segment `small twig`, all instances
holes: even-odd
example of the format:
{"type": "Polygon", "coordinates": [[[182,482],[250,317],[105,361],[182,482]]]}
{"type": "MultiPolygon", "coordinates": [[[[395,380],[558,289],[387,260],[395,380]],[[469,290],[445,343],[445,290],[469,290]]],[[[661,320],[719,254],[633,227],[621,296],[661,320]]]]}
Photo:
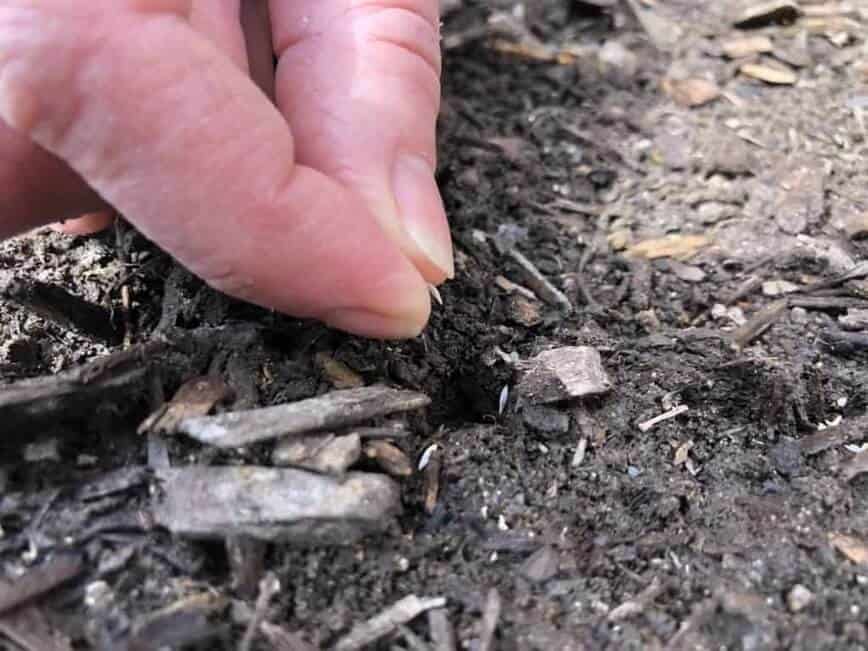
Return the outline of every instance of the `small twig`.
{"type": "Polygon", "coordinates": [[[782,299],[771,304],[756,314],[743,325],[732,333],[732,339],[733,343],[738,349],[742,349],[755,339],[764,333],[789,308],[789,303],[787,299],[782,299]]]}
{"type": "Polygon", "coordinates": [[[688,411],[688,407],[685,405],[680,405],[676,407],[645,421],[638,424],[638,427],[641,432],[646,432],[661,422],[668,420],[688,411]]]}
{"type": "Polygon", "coordinates": [[[249,651],[262,623],[265,619],[271,599],[281,590],[280,582],[273,573],[269,573],[259,582],[259,595],[255,605],[255,609],[244,635],[238,647],[238,651],[249,651]]]}
{"type": "Polygon", "coordinates": [[[567,314],[571,313],[573,309],[572,304],[565,294],[553,285],[532,262],[516,249],[512,247],[507,254],[519,267],[525,277],[525,281],[540,299],[551,305],[558,307],[567,314]]]}
{"type": "Polygon", "coordinates": [[[355,626],[350,632],[336,643],[333,651],[355,651],[363,648],[390,633],[402,625],[408,623],[427,610],[444,607],[446,601],[444,597],[421,599],[415,595],[409,595],[372,618],[355,626]]]}
{"type": "Polygon", "coordinates": [[[492,588],[488,593],[483,611],[482,617],[481,630],[478,648],[479,651],[489,651],[493,648],[494,634],[500,617],[502,604],[500,596],[496,588],[492,588]]]}

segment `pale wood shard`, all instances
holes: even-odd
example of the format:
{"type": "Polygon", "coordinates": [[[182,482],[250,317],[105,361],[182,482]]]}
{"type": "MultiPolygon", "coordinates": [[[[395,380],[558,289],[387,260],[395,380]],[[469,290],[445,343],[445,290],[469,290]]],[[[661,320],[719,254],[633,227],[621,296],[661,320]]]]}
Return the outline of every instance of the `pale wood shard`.
{"type": "Polygon", "coordinates": [[[166,433],[175,431],[182,420],[193,417],[207,415],[217,404],[230,398],[233,394],[232,389],[218,376],[203,376],[193,378],[184,383],[177,391],[170,402],[163,405],[142,422],[138,429],[139,434],[152,433],[166,433]]]}
{"type": "Polygon", "coordinates": [[[517,389],[519,395],[532,404],[543,404],[604,393],[610,390],[613,385],[602,365],[600,354],[595,348],[585,346],[559,348],[545,351],[528,361],[520,363],[519,367],[522,374],[517,389]]]}
{"type": "Polygon", "coordinates": [[[483,610],[481,622],[481,629],[478,648],[479,651],[489,651],[493,649],[494,639],[494,635],[500,618],[502,607],[502,600],[496,588],[492,588],[488,593],[483,610]]]}
{"type": "Polygon", "coordinates": [[[337,642],[334,651],[355,651],[361,649],[396,630],[398,627],[411,621],[424,612],[431,609],[442,608],[447,600],[443,598],[420,598],[415,595],[409,595],[372,618],[353,627],[351,631],[337,642]]]}
{"type": "Polygon", "coordinates": [[[793,71],[783,67],[781,63],[775,66],[753,63],[746,63],[739,68],[740,72],[745,75],[769,84],[778,85],[794,85],[798,80],[798,75],[793,71]]]}
{"type": "Polygon", "coordinates": [[[349,427],[373,418],[397,412],[408,411],[424,407],[430,404],[430,398],[422,393],[403,390],[378,385],[369,387],[334,391],[317,397],[282,405],[228,413],[210,417],[199,417],[182,420],[177,430],[203,443],[223,448],[241,447],[285,436],[349,427]]]}
{"type": "Polygon", "coordinates": [[[159,469],[155,474],[160,481],[160,496],[153,510],[155,522],[177,535],[195,539],[221,539],[231,536],[247,536],[259,540],[283,542],[301,546],[321,544],[347,545],[368,534],[386,529],[400,510],[400,490],[393,480],[381,474],[349,473],[341,479],[302,470],[246,466],[218,467],[193,466],[184,468],[159,469]]]}
{"type": "Polygon", "coordinates": [[[358,434],[353,433],[343,436],[336,436],[332,434],[316,434],[308,436],[286,438],[277,443],[272,454],[272,463],[281,466],[294,466],[328,474],[341,475],[351,466],[357,462],[361,453],[361,440],[358,434]]]}
{"type": "Polygon", "coordinates": [[[413,466],[410,460],[402,450],[390,442],[382,440],[373,440],[366,443],[363,449],[364,453],[367,457],[375,462],[386,472],[391,475],[398,477],[410,477],[413,473],[413,466]]]}

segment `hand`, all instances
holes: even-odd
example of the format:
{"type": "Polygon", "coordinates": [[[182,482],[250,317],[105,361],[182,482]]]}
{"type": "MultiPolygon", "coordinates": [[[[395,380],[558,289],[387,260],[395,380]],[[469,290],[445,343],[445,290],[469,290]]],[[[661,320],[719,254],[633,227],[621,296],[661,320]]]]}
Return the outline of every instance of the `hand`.
{"type": "MultiPolygon", "coordinates": [[[[452,247],[442,203],[434,179],[436,118],[439,105],[439,0],[216,0],[0,0],[0,238],[29,228],[113,206],[147,236],[214,287],[236,297],[366,336],[394,338],[416,336],[426,324],[431,308],[426,283],[438,284],[453,275],[452,247]]],[[[84,228],[99,226],[99,218],[91,218],[84,228]]]]}

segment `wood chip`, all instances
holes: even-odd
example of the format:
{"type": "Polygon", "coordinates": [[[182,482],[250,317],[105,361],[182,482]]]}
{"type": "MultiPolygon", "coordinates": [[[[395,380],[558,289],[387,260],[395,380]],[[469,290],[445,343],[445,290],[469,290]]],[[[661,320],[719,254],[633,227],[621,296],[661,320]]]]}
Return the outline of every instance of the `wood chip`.
{"type": "Polygon", "coordinates": [[[256,595],[259,584],[265,570],[264,564],[267,548],[264,542],[244,536],[227,537],[225,542],[226,554],[232,578],[232,588],[237,594],[246,599],[251,599],[256,595]]]}
{"type": "Polygon", "coordinates": [[[756,2],[751,0],[733,20],[734,26],[745,29],[760,27],[776,23],[790,23],[797,19],[800,13],[798,4],[790,0],[768,0],[756,2]]]}
{"type": "Polygon", "coordinates": [[[688,440],[676,449],[674,457],[674,465],[679,466],[685,464],[689,458],[689,451],[693,448],[694,444],[693,440],[688,440]]]}
{"type": "Polygon", "coordinates": [[[521,575],[533,583],[543,583],[556,575],[559,569],[560,556],[557,550],[550,545],[544,545],[527,559],[522,564],[519,571],[521,575]]]}
{"type": "MultiPolygon", "coordinates": [[[[26,651],[73,651],[72,642],[68,637],[53,629],[49,621],[42,610],[34,606],[20,608],[6,613],[0,617],[0,633],[26,651]]],[[[2,645],[4,649],[8,647],[2,645]]]]}
{"type": "Polygon", "coordinates": [[[40,565],[33,567],[24,574],[13,579],[0,579],[0,614],[4,613],[45,594],[80,574],[83,569],[83,560],[79,554],[69,553],[61,553],[40,565]]]}
{"type": "Polygon", "coordinates": [[[668,78],[663,80],[662,84],[664,92],[672,98],[674,102],[683,107],[693,108],[705,105],[720,97],[721,91],[719,87],[715,82],[700,78],[690,78],[677,80],[668,78]]]}
{"type": "Polygon", "coordinates": [[[456,646],[454,629],[448,615],[448,611],[444,608],[435,608],[428,611],[427,616],[430,633],[430,637],[434,646],[434,651],[456,651],[456,646]]]}
{"type": "Polygon", "coordinates": [[[584,397],[608,392],[613,385],[602,365],[600,354],[596,349],[587,346],[565,347],[544,351],[530,360],[521,362],[518,367],[521,375],[517,388],[519,395],[532,404],[542,404],[584,397]]]}
{"type": "Polygon", "coordinates": [[[364,446],[363,451],[366,457],[374,461],[386,472],[391,475],[398,477],[410,477],[413,473],[413,466],[410,460],[402,450],[390,442],[382,440],[373,440],[367,442],[364,446]]]}
{"type": "Polygon", "coordinates": [[[845,481],[850,481],[859,476],[868,472],[868,449],[857,454],[842,466],[841,473],[845,481]]]}
{"type": "Polygon", "coordinates": [[[429,405],[431,400],[424,394],[381,386],[372,386],[355,389],[338,390],[313,398],[283,405],[223,414],[217,416],[186,419],[179,424],[178,430],[201,442],[223,448],[240,447],[284,436],[348,427],[369,419],[397,412],[417,409],[429,405]]]}
{"type": "Polygon", "coordinates": [[[649,239],[630,246],[626,251],[627,257],[642,258],[649,260],[668,257],[685,260],[711,244],[711,240],[708,236],[699,235],[672,234],[659,238],[649,239]]]}
{"type": "Polygon", "coordinates": [[[161,481],[160,495],[154,508],[155,521],[177,535],[197,539],[222,539],[228,536],[248,536],[258,540],[287,542],[296,545],[349,544],[370,533],[384,530],[400,510],[400,489],[390,478],[380,474],[350,473],[340,480],[328,476],[296,469],[280,469],[248,466],[214,467],[191,466],[184,468],[159,469],[156,474],[161,481]]]}
{"type": "Polygon", "coordinates": [[[261,632],[271,645],[274,651],[319,651],[315,646],[305,641],[299,633],[292,633],[275,624],[268,622],[263,622],[260,627],[261,632]]]}
{"type": "Polygon", "coordinates": [[[726,56],[733,59],[737,59],[759,54],[768,53],[772,51],[774,46],[771,40],[766,36],[751,36],[729,39],[721,44],[721,48],[726,56]]]}
{"type": "Polygon", "coordinates": [[[361,440],[357,433],[341,436],[330,434],[317,434],[306,436],[284,438],[277,443],[272,453],[272,463],[279,466],[292,466],[334,475],[341,475],[361,457],[361,440]]]}
{"type": "Polygon", "coordinates": [[[408,623],[426,611],[432,609],[442,608],[447,601],[443,598],[420,598],[415,595],[409,595],[367,621],[356,625],[350,632],[335,644],[334,651],[357,651],[390,634],[400,626],[408,623]]]}
{"type": "Polygon", "coordinates": [[[207,415],[217,404],[232,398],[234,391],[218,376],[204,376],[190,379],[177,390],[171,401],[156,411],[141,423],[138,429],[138,434],[155,433],[174,433],[182,419],[207,415]]]}
{"type": "Polygon", "coordinates": [[[315,355],[315,362],[325,376],[335,389],[345,389],[358,388],[364,386],[364,379],[357,373],[342,362],[324,352],[320,352],[315,355]]]}
{"type": "Polygon", "coordinates": [[[756,63],[746,63],[739,67],[740,72],[746,76],[774,85],[794,85],[798,80],[798,75],[792,70],[788,68],[784,68],[781,63],[775,66],[756,63]]]}
{"type": "Polygon", "coordinates": [[[483,610],[479,643],[477,647],[478,651],[491,651],[494,647],[494,636],[500,617],[502,606],[501,598],[498,591],[493,587],[488,593],[483,610]]]}
{"type": "Polygon", "coordinates": [[[164,608],[142,615],[134,624],[130,637],[122,648],[137,651],[161,651],[167,647],[176,648],[203,643],[226,634],[229,625],[212,622],[210,618],[226,608],[228,602],[227,598],[214,592],[205,592],[187,596],[164,608]]]}
{"type": "Polygon", "coordinates": [[[868,543],[857,537],[836,533],[830,533],[828,537],[830,544],[855,564],[868,566],[868,543]]]}

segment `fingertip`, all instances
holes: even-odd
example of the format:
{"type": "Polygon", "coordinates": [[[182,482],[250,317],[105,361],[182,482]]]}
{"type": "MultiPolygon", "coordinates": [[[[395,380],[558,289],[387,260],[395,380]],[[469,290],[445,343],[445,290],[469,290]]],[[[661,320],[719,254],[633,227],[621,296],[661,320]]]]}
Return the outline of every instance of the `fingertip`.
{"type": "Polygon", "coordinates": [[[87,235],[99,232],[109,227],[113,222],[113,216],[110,212],[101,211],[92,213],[85,214],[78,218],[66,220],[52,224],[51,228],[56,231],[69,235],[87,235]]]}
{"type": "Polygon", "coordinates": [[[409,287],[404,290],[403,296],[394,296],[385,312],[367,308],[340,308],[326,312],[320,319],[331,327],[361,336],[387,340],[400,340],[411,339],[419,336],[426,326],[430,317],[431,307],[428,291],[417,287],[409,287]]]}

